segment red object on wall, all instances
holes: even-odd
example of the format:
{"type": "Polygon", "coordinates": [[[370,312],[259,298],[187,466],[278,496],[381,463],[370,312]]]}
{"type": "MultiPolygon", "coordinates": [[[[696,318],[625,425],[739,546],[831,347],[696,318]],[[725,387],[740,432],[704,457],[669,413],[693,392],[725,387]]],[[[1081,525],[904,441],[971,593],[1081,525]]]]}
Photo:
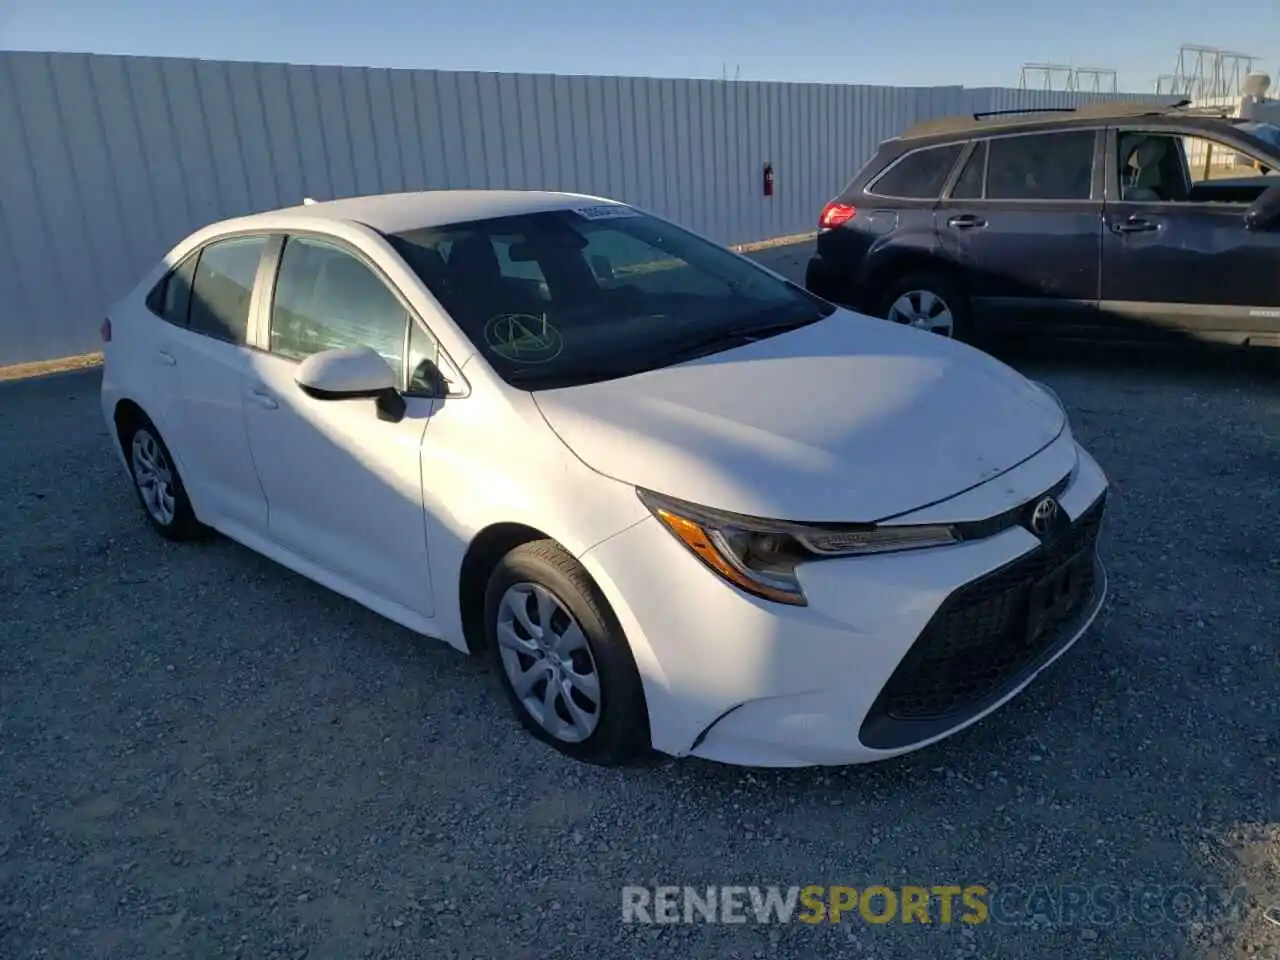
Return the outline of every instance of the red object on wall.
{"type": "Polygon", "coordinates": [[[774,178],[773,169],[771,163],[766,162],[764,166],[763,179],[763,195],[766,197],[772,197],[774,193],[774,178]]]}

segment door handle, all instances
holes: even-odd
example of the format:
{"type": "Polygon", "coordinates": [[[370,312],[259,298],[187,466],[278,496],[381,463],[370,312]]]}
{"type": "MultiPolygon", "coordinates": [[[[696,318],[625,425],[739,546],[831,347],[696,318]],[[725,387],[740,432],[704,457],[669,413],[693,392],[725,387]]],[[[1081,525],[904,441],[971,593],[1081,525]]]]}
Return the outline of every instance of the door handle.
{"type": "Polygon", "coordinates": [[[1160,227],[1159,223],[1139,217],[1131,217],[1124,221],[1114,222],[1112,226],[1112,231],[1119,234],[1128,233],[1151,232],[1157,231],[1160,227]]]}
{"type": "Polygon", "coordinates": [[[271,395],[264,390],[256,389],[251,389],[250,394],[256,404],[266,409],[277,409],[279,405],[277,400],[271,395]]]}
{"type": "Polygon", "coordinates": [[[981,228],[987,225],[986,221],[982,218],[978,216],[970,214],[951,216],[947,221],[948,226],[958,229],[968,229],[981,228]]]}
{"type": "Polygon", "coordinates": [[[169,352],[163,349],[158,349],[158,358],[161,363],[167,366],[172,366],[176,365],[176,358],[169,352]]]}

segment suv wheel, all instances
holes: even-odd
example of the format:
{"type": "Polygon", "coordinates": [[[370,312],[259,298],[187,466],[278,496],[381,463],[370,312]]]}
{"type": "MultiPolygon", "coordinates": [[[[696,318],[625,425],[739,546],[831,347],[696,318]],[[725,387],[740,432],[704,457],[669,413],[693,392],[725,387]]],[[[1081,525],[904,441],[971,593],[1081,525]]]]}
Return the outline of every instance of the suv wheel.
{"type": "Polygon", "coordinates": [[[879,315],[891,321],[946,337],[967,340],[969,336],[969,318],[968,303],[964,296],[948,278],[938,273],[922,272],[904,276],[890,286],[881,300],[879,315]]]}

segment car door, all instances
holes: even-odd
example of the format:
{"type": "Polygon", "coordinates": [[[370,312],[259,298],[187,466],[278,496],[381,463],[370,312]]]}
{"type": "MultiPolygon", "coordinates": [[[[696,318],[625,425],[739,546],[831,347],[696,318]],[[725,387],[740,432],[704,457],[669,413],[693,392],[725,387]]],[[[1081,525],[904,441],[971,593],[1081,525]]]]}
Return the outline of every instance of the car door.
{"type": "Polygon", "coordinates": [[[202,519],[234,535],[239,531],[265,531],[267,515],[266,502],[259,485],[245,429],[242,383],[250,353],[246,334],[256,295],[256,281],[267,245],[267,236],[235,236],[209,243],[171,276],[173,316],[169,323],[157,325],[156,353],[172,380],[164,417],[167,443],[178,460],[183,479],[202,519]],[[189,297],[184,297],[180,287],[187,282],[187,264],[191,264],[189,297]]]}
{"type": "MultiPolygon", "coordinates": [[[[421,445],[437,401],[411,389],[405,372],[411,323],[417,324],[405,302],[365,256],[335,240],[296,234],[277,240],[272,259],[276,265],[262,304],[262,342],[249,363],[244,384],[248,436],[267,504],[270,540],[317,570],[317,578],[349,593],[351,588],[394,604],[403,610],[426,618],[433,614],[420,464],[421,445]],[[304,394],[295,381],[301,360],[321,350],[359,345],[373,347],[388,361],[406,390],[406,415],[398,422],[381,419],[372,399],[320,400],[304,394]]],[[[418,353],[429,334],[420,327],[412,337],[418,353]]]]}
{"type": "Polygon", "coordinates": [[[1253,337],[1274,341],[1280,338],[1280,231],[1247,229],[1244,216],[1252,199],[1279,180],[1256,169],[1254,158],[1240,147],[1191,128],[1151,128],[1119,126],[1108,135],[1108,186],[1102,254],[1101,314],[1115,331],[1127,337],[1240,341],[1253,337]]]}
{"type": "Polygon", "coordinates": [[[985,329],[1052,324],[1063,326],[1092,323],[1099,293],[1099,251],[1101,239],[1102,177],[1097,130],[1068,130],[1006,135],[976,140],[935,212],[941,249],[962,266],[976,321],[985,329]]]}
{"type": "MultiPolygon", "coordinates": [[[[137,368],[135,375],[139,400],[163,436],[181,435],[176,417],[171,417],[178,390],[179,373],[173,342],[188,325],[191,298],[191,286],[199,252],[195,251],[168,271],[152,288],[141,306],[126,300],[117,308],[126,314],[136,313],[129,325],[138,348],[121,359],[137,368]]],[[[187,473],[184,457],[171,447],[183,476],[187,473]]]]}

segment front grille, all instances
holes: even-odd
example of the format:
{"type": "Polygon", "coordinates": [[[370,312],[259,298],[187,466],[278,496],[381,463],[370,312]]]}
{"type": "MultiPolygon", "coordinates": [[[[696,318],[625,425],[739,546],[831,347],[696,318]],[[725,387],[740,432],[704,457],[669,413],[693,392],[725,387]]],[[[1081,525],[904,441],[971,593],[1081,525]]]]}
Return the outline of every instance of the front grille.
{"type": "Polygon", "coordinates": [[[1096,589],[1094,555],[1105,504],[1100,498],[1056,540],[956,591],[942,605],[882,690],[868,720],[927,721],[948,718],[960,722],[956,714],[977,712],[1001,694],[1007,685],[1052,649],[1066,627],[1090,606],[1096,589]],[[1039,619],[1035,632],[1031,631],[1030,610],[1034,587],[1047,575],[1075,559],[1078,588],[1071,602],[1039,619]]]}

